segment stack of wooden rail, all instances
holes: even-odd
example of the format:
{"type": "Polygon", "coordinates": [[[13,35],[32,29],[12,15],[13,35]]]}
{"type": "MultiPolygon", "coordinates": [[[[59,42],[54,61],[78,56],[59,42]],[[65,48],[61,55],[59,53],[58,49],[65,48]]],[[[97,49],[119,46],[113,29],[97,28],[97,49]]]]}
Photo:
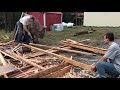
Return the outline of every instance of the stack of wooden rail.
{"type": "MultiPolygon", "coordinates": [[[[13,47],[10,43],[12,42],[1,44],[1,46],[0,51],[4,57],[7,62],[8,63],[14,66],[15,70],[11,72],[7,73],[6,74],[8,78],[61,78],[83,78],[85,77],[89,78],[93,78],[95,77],[84,72],[91,72],[90,65],[85,64],[72,59],[71,57],[67,57],[60,55],[59,54],[60,51],[72,52],[72,53],[89,55],[104,54],[106,51],[106,49],[99,48],[86,45],[77,42],[73,40],[68,39],[65,41],[60,41],[61,45],[62,44],[64,45],[60,47],[55,47],[43,45],[30,43],[30,45],[22,44],[21,48],[22,47],[32,48],[30,49],[32,49],[30,53],[26,53],[22,54],[16,51],[17,52],[12,52],[13,47]],[[75,67],[79,67],[83,69],[85,69],[79,73],[75,73],[74,70],[75,67]],[[83,51],[74,50],[71,48],[77,48],[86,50],[88,50],[83,52],[83,51]],[[45,47],[50,49],[45,50],[40,48],[40,47],[45,47]],[[92,52],[87,52],[87,51],[91,51],[92,52]]],[[[1,75],[0,78],[4,77],[4,75],[1,75]]],[[[20,49],[19,47],[18,49],[20,49]]]]}
{"type": "Polygon", "coordinates": [[[66,39],[68,40],[64,40],[60,41],[61,44],[75,48],[76,48],[89,51],[93,52],[97,54],[106,54],[104,53],[108,50],[106,49],[100,48],[87,45],[80,43],[70,39],[66,39]]]}

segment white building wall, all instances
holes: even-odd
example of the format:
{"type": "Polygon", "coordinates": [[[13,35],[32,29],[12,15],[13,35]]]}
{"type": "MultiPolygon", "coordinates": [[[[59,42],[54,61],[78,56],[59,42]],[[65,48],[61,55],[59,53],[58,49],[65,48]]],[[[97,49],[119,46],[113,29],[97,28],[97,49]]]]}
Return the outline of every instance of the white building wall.
{"type": "Polygon", "coordinates": [[[84,24],[82,25],[87,26],[109,26],[112,27],[110,26],[115,27],[120,26],[120,12],[84,12],[84,24]]]}

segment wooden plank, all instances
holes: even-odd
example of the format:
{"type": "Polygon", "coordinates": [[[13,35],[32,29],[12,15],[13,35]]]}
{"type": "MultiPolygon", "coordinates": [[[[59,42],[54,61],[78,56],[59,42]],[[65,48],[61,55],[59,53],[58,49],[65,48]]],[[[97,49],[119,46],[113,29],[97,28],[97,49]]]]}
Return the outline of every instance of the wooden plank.
{"type": "MultiPolygon", "coordinates": [[[[42,47],[49,48],[53,49],[57,47],[50,46],[38,44],[30,43],[29,45],[35,46],[38,47],[42,47]]],[[[70,49],[70,47],[66,47],[64,46],[62,47],[58,47],[56,48],[60,48],[63,49],[61,48],[65,49],[64,48],[68,49],[66,48],[70,49]]]]}
{"type": "MultiPolygon", "coordinates": [[[[11,63],[15,68],[17,68],[17,70],[14,70],[11,74],[11,71],[9,74],[11,75],[7,75],[11,78],[13,76],[20,74],[20,73],[21,72],[23,72],[22,70],[24,70],[33,66],[29,66],[24,68],[18,69],[17,67],[11,63]],[[21,71],[19,73],[18,71],[18,70],[21,71]],[[14,75],[14,73],[15,73],[15,74],[14,75]]],[[[10,55],[5,52],[0,50],[1,53],[12,58],[16,60],[20,61],[22,61],[17,58],[10,55]]]]}
{"type": "Polygon", "coordinates": [[[2,52],[3,53],[4,52],[5,55],[7,55],[12,58],[15,59],[17,58],[17,60],[25,62],[40,69],[45,69],[45,68],[35,63],[31,62],[29,59],[26,59],[21,56],[18,55],[9,51],[8,50],[2,51],[0,50],[0,52],[2,52]],[[9,55],[8,54],[9,54],[9,55]]]}
{"type": "Polygon", "coordinates": [[[83,44],[76,41],[70,39],[66,39],[66,41],[62,40],[61,39],[60,43],[64,42],[63,43],[73,44],[82,46],[91,48],[95,49],[104,50],[102,51],[107,51],[107,49],[95,47],[88,45],[83,44]]]}
{"type": "Polygon", "coordinates": [[[78,32],[73,36],[76,36],[86,34],[93,33],[93,31],[80,31],[82,32],[78,32]]]}
{"type": "Polygon", "coordinates": [[[0,66],[0,75],[5,75],[5,78],[8,78],[8,77],[6,77],[7,76],[7,73],[9,73],[14,71],[14,67],[11,66],[9,63],[8,65],[3,65],[2,67],[0,66]],[[6,75],[5,75],[6,74],[6,75]]]}
{"type": "Polygon", "coordinates": [[[84,58],[80,58],[80,60],[83,60],[87,62],[97,62],[97,60],[92,60],[84,58]]]}
{"type": "Polygon", "coordinates": [[[31,55],[25,57],[26,59],[35,58],[33,57],[44,55],[45,53],[36,52],[36,53],[31,54],[31,55]]]}
{"type": "Polygon", "coordinates": [[[10,61],[9,63],[14,66],[14,69],[15,67],[17,71],[18,70],[24,74],[27,75],[26,73],[25,73],[19,68],[12,63],[10,61]]]}
{"type": "Polygon", "coordinates": [[[8,74],[9,78],[12,78],[22,73],[22,74],[26,75],[25,72],[29,70],[29,69],[33,67],[34,66],[27,66],[29,67],[19,68],[14,71],[10,73],[9,72],[9,76],[8,74]]]}
{"type": "Polygon", "coordinates": [[[79,43],[86,42],[86,41],[90,41],[90,39],[87,39],[79,41],[79,43]]]}
{"type": "Polygon", "coordinates": [[[0,46],[4,46],[9,44],[15,41],[13,40],[10,41],[5,43],[0,43],[0,46]]]}
{"type": "Polygon", "coordinates": [[[40,78],[53,78],[62,77],[64,75],[66,75],[64,74],[70,72],[71,66],[67,66],[57,71],[47,75],[40,78]]]}
{"type": "Polygon", "coordinates": [[[61,44],[64,44],[74,48],[79,48],[79,49],[91,51],[98,54],[105,54],[106,52],[106,50],[99,49],[90,47],[82,46],[84,45],[79,45],[69,44],[61,42],[61,44]]]}
{"type": "Polygon", "coordinates": [[[32,74],[37,73],[39,73],[34,71],[38,70],[37,71],[39,70],[35,67],[33,67],[29,69],[23,73],[21,73],[17,75],[14,76],[14,78],[22,78],[27,77],[32,74]]]}
{"type": "MultiPolygon", "coordinates": [[[[7,61],[6,63],[3,56],[0,52],[0,60],[3,65],[6,65],[7,63],[7,61]]],[[[7,74],[2,75],[6,78],[8,78],[7,74]]]]}
{"type": "Polygon", "coordinates": [[[36,74],[30,75],[27,77],[23,77],[26,78],[37,78],[47,75],[56,71],[64,67],[70,65],[67,63],[63,63],[65,64],[61,64],[57,66],[49,68],[50,69],[43,70],[36,74]]]}
{"type": "Polygon", "coordinates": [[[14,40],[12,40],[8,42],[3,45],[7,45],[10,44],[14,42],[14,40]]]}
{"type": "Polygon", "coordinates": [[[104,50],[102,51],[107,51],[107,49],[96,47],[88,45],[87,45],[80,43],[78,45],[87,47],[95,49],[104,50]]]}
{"type": "Polygon", "coordinates": [[[2,75],[6,78],[9,78],[7,74],[8,73],[13,72],[15,70],[13,66],[11,64],[7,63],[7,62],[4,58],[1,52],[0,53],[0,60],[3,65],[1,66],[0,67],[0,75],[2,75]]]}
{"type": "Polygon", "coordinates": [[[95,55],[96,55],[96,54],[85,52],[81,51],[71,50],[63,48],[55,47],[45,45],[35,44],[31,43],[30,45],[36,46],[39,47],[45,47],[53,49],[55,49],[63,51],[70,52],[78,54],[91,55],[89,56],[93,55],[91,56],[95,55]]]}
{"type": "Polygon", "coordinates": [[[36,49],[34,50],[39,50],[39,51],[47,53],[49,55],[50,55],[54,56],[58,58],[58,60],[62,60],[66,62],[74,65],[80,67],[84,69],[91,70],[91,69],[90,65],[87,65],[79,62],[75,60],[71,60],[68,58],[54,53],[49,52],[39,48],[28,45],[24,44],[23,45],[29,48],[36,49]]]}
{"type": "Polygon", "coordinates": [[[1,50],[0,51],[0,52],[6,56],[8,56],[16,60],[20,60],[17,58],[12,56],[5,52],[1,50]]]}
{"type": "Polygon", "coordinates": [[[3,65],[7,65],[7,63],[4,58],[2,54],[0,52],[0,61],[3,65]]]}
{"type": "MultiPolygon", "coordinates": [[[[34,53],[33,55],[26,57],[28,59],[33,58],[37,56],[42,56],[46,54],[47,53],[41,52],[43,53],[36,52],[38,53],[34,53]]],[[[56,53],[60,51],[61,50],[57,50],[49,49],[50,50],[45,50],[53,53],[56,53]]],[[[66,49],[71,49],[71,47],[62,47],[66,49]]]]}

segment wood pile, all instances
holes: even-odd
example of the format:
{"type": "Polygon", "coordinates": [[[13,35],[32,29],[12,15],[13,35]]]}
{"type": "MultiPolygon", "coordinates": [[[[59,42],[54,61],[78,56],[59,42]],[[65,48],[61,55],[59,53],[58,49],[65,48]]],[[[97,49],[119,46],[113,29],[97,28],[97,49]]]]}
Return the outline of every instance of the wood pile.
{"type": "MultiPolygon", "coordinates": [[[[68,39],[65,41],[62,40],[61,43],[64,45],[60,47],[54,47],[45,45],[35,44],[31,43],[30,45],[22,44],[21,47],[26,47],[31,49],[31,52],[23,53],[18,52],[20,48],[19,46],[17,50],[16,48],[16,51],[11,51],[13,50],[13,46],[10,44],[11,42],[1,45],[3,47],[0,47],[0,52],[3,56],[7,62],[13,66],[15,70],[6,74],[8,78],[95,78],[95,74],[91,71],[90,65],[85,64],[75,60],[71,57],[67,57],[59,54],[60,51],[70,52],[72,53],[84,55],[93,56],[100,53],[100,54],[104,54],[106,51],[106,49],[99,48],[86,45],[83,44],[75,41],[73,40],[68,39]],[[84,69],[77,73],[75,72],[75,67],[78,67],[84,69]],[[76,50],[72,49],[76,47],[80,49],[88,50],[89,51],[93,51],[91,52],[76,50]],[[40,47],[50,48],[46,50],[45,50],[40,47]],[[93,74],[90,74],[91,73],[93,74]]],[[[2,78],[6,78],[5,75],[5,74],[0,76],[2,78]]],[[[82,59],[84,59],[83,57],[82,59]]]]}
{"type": "Polygon", "coordinates": [[[104,53],[108,50],[106,49],[100,48],[87,45],[85,45],[83,44],[70,39],[66,39],[68,40],[61,40],[60,43],[67,46],[79,49],[90,51],[97,54],[106,54],[104,53]]]}

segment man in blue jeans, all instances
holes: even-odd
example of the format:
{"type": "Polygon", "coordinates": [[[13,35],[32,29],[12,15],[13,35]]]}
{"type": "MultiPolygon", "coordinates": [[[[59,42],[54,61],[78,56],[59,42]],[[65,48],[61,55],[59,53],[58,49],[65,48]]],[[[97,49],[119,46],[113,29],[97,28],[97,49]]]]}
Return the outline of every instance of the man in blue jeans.
{"type": "Polygon", "coordinates": [[[22,18],[20,18],[20,20],[17,22],[17,26],[18,26],[18,32],[17,32],[18,38],[17,37],[18,45],[12,51],[15,51],[24,42],[25,44],[29,44],[30,43],[30,37],[32,40],[33,38],[29,30],[28,30],[28,26],[33,23],[35,19],[35,17],[32,16],[32,15],[25,14],[25,16],[23,16],[22,18]],[[23,38],[24,38],[24,41],[23,41],[23,38]],[[25,36],[23,37],[23,36],[25,36]]]}
{"type": "Polygon", "coordinates": [[[18,25],[18,43],[22,43],[23,35],[24,34],[25,43],[28,44],[30,43],[30,38],[32,38],[32,36],[30,32],[27,27],[28,27],[29,24],[30,26],[31,22],[32,24],[35,19],[34,17],[30,15],[27,15],[23,17],[19,20],[18,25]]]}
{"type": "Polygon", "coordinates": [[[107,32],[104,36],[104,42],[110,46],[105,54],[101,59],[96,62],[98,63],[94,63],[91,65],[91,69],[94,70],[96,68],[99,75],[99,78],[107,78],[108,74],[109,75],[114,78],[119,76],[120,74],[120,48],[118,44],[114,42],[114,34],[110,32],[108,34],[107,32]]]}

